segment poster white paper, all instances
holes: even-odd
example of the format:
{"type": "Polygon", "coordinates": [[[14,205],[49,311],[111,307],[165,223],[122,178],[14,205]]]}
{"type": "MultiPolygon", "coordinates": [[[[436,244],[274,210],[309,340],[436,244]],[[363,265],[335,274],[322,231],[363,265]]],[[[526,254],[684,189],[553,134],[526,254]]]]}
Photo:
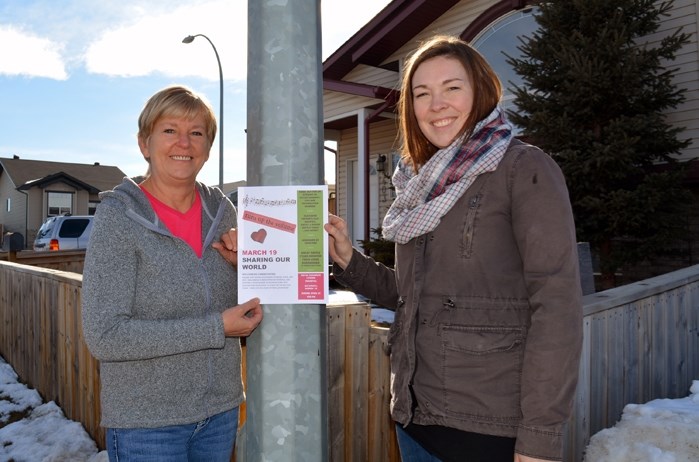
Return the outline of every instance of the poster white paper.
{"type": "Polygon", "coordinates": [[[238,188],[238,289],[240,302],[259,296],[262,304],[326,304],[328,296],[328,239],[323,227],[327,220],[328,191],[326,185],[305,186],[276,186],[242,187],[238,188]]]}

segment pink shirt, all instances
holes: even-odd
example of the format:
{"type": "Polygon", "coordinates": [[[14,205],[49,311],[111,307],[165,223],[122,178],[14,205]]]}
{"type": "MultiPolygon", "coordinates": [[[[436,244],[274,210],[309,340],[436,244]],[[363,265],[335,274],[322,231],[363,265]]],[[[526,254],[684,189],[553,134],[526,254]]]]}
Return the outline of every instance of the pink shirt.
{"type": "Polygon", "coordinates": [[[170,207],[157,199],[144,188],[141,188],[149,200],[158,218],[163,222],[173,235],[182,239],[190,246],[200,259],[202,256],[202,207],[201,199],[197,191],[195,200],[189,210],[183,213],[175,209],[170,207]]]}

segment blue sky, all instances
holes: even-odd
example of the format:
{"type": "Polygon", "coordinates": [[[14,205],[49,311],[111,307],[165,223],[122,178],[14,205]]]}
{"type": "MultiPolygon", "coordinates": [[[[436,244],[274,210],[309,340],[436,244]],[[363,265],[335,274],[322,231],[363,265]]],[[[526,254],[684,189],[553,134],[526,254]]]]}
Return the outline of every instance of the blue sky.
{"type": "MultiPolygon", "coordinates": [[[[219,85],[218,66],[210,44],[201,36],[190,44],[180,43],[186,35],[206,34],[215,45],[221,58],[224,80],[224,183],[245,179],[246,164],[245,159],[247,23],[247,1],[238,0],[0,0],[0,157],[18,156],[29,159],[115,165],[130,176],[142,174],[146,168],[135,139],[137,117],[147,97],[168,84],[185,84],[204,94],[219,114],[219,85]]],[[[322,0],[323,58],[327,57],[384,7],[390,0],[322,0]]],[[[208,184],[218,184],[218,143],[216,139],[209,159],[198,179],[208,184]]]]}

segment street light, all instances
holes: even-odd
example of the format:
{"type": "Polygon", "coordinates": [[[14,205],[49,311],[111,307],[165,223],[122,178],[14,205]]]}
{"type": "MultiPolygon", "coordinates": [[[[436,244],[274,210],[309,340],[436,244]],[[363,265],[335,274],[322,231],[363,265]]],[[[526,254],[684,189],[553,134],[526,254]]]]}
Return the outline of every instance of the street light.
{"type": "Polygon", "coordinates": [[[189,35],[182,40],[182,43],[188,44],[193,42],[195,38],[200,36],[206,39],[211,45],[214,51],[217,61],[219,70],[220,90],[220,101],[219,132],[219,188],[223,190],[223,103],[223,77],[221,63],[217,50],[212,41],[204,34],[198,34],[194,35],[189,35]]]}

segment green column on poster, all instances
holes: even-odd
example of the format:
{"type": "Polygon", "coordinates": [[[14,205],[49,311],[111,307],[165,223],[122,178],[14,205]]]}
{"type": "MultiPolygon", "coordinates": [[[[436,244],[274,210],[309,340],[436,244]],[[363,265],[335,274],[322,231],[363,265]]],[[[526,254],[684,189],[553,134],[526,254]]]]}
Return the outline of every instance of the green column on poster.
{"type": "Polygon", "coordinates": [[[299,190],[297,194],[297,207],[298,271],[298,282],[299,292],[298,299],[303,300],[324,300],[324,274],[326,257],[323,242],[323,221],[325,217],[323,203],[324,197],[322,191],[306,190],[299,190]]]}

